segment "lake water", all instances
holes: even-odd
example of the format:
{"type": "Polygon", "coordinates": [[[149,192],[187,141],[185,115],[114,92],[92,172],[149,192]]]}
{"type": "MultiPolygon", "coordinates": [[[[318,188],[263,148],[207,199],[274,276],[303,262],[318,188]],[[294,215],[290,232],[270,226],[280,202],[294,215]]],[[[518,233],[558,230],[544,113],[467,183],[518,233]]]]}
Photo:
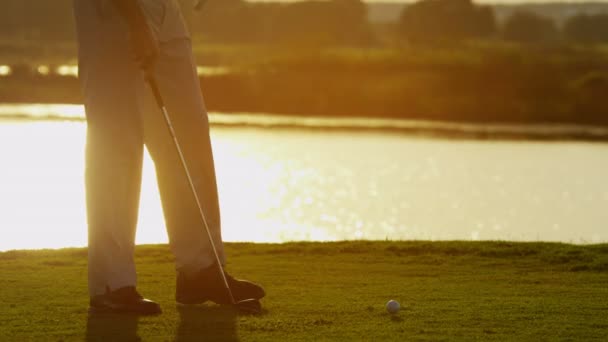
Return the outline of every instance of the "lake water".
{"type": "MultiPolygon", "coordinates": [[[[232,128],[226,124],[236,116],[219,116],[212,118],[219,123],[211,129],[216,159],[225,241],[280,242],[298,240],[327,241],[357,239],[494,240],[535,241],[539,240],[584,243],[606,242],[608,238],[608,144],[580,142],[485,141],[458,139],[441,139],[375,131],[305,129],[250,127],[242,123],[232,128]]],[[[86,241],[83,177],[85,130],[81,107],[0,106],[0,182],[0,250],[84,246],[86,241]],[[60,115],[72,120],[25,120],[18,111],[27,112],[30,118],[60,115]]],[[[167,241],[152,162],[146,157],[137,243],[162,243],[167,241]]]]}

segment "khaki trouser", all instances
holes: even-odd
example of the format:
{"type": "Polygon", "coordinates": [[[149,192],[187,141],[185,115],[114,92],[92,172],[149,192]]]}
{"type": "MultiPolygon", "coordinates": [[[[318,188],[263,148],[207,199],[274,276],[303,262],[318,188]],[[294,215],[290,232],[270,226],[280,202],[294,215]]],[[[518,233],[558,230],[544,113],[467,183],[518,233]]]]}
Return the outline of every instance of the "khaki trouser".
{"type": "MultiPolygon", "coordinates": [[[[85,104],[87,123],[86,169],[86,192],[89,238],[89,291],[92,296],[105,293],[107,288],[112,290],[126,286],[135,286],[134,245],[139,203],[143,149],[145,144],[150,153],[155,165],[171,249],[175,256],[177,269],[186,272],[194,272],[213,263],[214,258],[193,197],[168,130],[139,69],[135,66],[128,41],[128,31],[124,21],[107,0],[74,0],[74,5],[79,46],[79,70],[85,104]]],[[[155,74],[193,177],[196,189],[202,201],[210,229],[222,260],[224,259],[216,181],[207,115],[200,89],[188,33],[176,0],[141,0],[144,11],[161,44],[161,54],[155,70],[155,74]]]]}

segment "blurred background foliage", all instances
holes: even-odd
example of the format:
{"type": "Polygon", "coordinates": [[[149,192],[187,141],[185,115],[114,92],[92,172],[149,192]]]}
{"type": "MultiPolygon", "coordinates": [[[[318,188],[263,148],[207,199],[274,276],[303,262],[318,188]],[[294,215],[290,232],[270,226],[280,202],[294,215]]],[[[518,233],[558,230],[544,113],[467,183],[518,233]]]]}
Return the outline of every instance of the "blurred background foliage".
{"type": "MultiPolygon", "coordinates": [[[[480,5],[470,0],[425,0],[404,4],[363,3],[359,0],[304,1],[293,3],[267,2],[249,2],[241,0],[210,0],[202,11],[193,11],[191,0],[180,0],[193,35],[194,51],[201,65],[229,67],[229,72],[203,75],[202,82],[210,109],[223,111],[272,112],[287,114],[327,116],[372,116],[467,121],[608,123],[608,114],[603,99],[608,90],[608,4],[567,4],[480,5]]],[[[0,101],[80,102],[76,80],[36,73],[40,65],[74,64],[76,59],[75,38],[70,0],[3,0],[3,9],[0,13],[0,64],[12,65],[12,75],[0,79],[0,101]]]]}
{"type": "MultiPolygon", "coordinates": [[[[192,0],[180,0],[187,21],[197,40],[217,43],[304,45],[321,46],[325,45],[376,46],[381,42],[386,42],[386,26],[391,26],[393,39],[403,43],[441,45],[473,39],[502,40],[532,42],[595,44],[608,42],[608,6],[596,3],[578,4],[480,5],[470,0],[424,0],[400,5],[387,3],[368,4],[358,0],[321,0],[284,3],[278,2],[249,2],[242,0],[209,0],[201,11],[192,10],[192,0]]],[[[47,43],[58,41],[73,41],[75,36],[72,15],[72,0],[3,0],[3,9],[0,13],[0,39],[7,40],[36,41],[47,43]]]]}

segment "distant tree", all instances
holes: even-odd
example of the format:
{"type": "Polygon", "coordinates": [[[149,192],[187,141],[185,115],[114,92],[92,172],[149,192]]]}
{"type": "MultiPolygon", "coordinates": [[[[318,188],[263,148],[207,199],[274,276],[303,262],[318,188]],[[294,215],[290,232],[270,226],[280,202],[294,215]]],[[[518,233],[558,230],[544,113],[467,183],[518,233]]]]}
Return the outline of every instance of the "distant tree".
{"type": "Polygon", "coordinates": [[[74,35],[72,7],[72,0],[31,0],[27,1],[19,0],[0,0],[2,8],[0,11],[0,37],[6,39],[12,40],[23,39],[35,41],[48,42],[67,40],[74,40],[74,35]]]}
{"type": "Polygon", "coordinates": [[[565,37],[570,41],[578,43],[599,43],[608,42],[608,14],[605,14],[595,14],[589,15],[585,14],[581,14],[570,17],[566,22],[563,29],[565,37]]]}
{"type": "Polygon", "coordinates": [[[254,2],[247,2],[240,0],[210,1],[207,7],[193,23],[194,30],[200,33],[210,40],[220,42],[301,45],[360,45],[370,43],[373,39],[372,30],[367,18],[367,6],[360,0],[303,1],[294,3],[254,2]]]}
{"type": "Polygon", "coordinates": [[[578,122],[598,124],[604,124],[608,123],[608,104],[605,99],[608,92],[608,76],[604,73],[595,71],[583,75],[573,83],[573,112],[577,113],[578,118],[578,122]]]}
{"type": "Polygon", "coordinates": [[[492,7],[476,5],[470,0],[421,0],[404,8],[400,18],[400,33],[412,43],[426,43],[430,44],[456,42],[468,39],[487,37],[496,32],[496,23],[492,7]]]}
{"type": "Polygon", "coordinates": [[[532,12],[521,11],[517,11],[506,19],[502,32],[504,39],[522,43],[541,43],[554,42],[558,36],[558,31],[554,22],[551,18],[545,17],[532,12]]]}
{"type": "Polygon", "coordinates": [[[367,6],[360,0],[334,0],[330,1],[312,1],[298,2],[284,6],[274,21],[274,38],[282,43],[309,44],[344,44],[355,45],[368,43],[371,38],[371,28],[367,18],[367,6]]]}

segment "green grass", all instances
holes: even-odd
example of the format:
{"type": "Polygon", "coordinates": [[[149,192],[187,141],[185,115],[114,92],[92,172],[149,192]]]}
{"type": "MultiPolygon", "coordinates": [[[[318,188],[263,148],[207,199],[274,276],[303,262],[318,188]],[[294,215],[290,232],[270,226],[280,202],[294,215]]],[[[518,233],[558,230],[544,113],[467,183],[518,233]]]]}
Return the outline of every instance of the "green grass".
{"type": "Polygon", "coordinates": [[[222,340],[261,341],[362,340],[372,341],[395,340],[602,340],[608,332],[608,244],[583,246],[546,243],[470,242],[362,242],[266,244],[228,244],[229,269],[233,274],[257,280],[266,287],[268,295],[263,301],[266,311],[262,316],[236,316],[231,309],[210,305],[179,310],[173,301],[174,277],[172,258],[167,246],[141,246],[136,249],[140,291],[161,303],[164,312],[162,316],[138,318],[121,315],[88,317],[86,285],[86,249],[71,249],[52,251],[15,251],[0,253],[0,341],[78,340],[103,341],[137,340],[181,341],[222,340]],[[404,308],[393,317],[385,312],[384,305],[390,299],[398,299],[404,308]]]}

